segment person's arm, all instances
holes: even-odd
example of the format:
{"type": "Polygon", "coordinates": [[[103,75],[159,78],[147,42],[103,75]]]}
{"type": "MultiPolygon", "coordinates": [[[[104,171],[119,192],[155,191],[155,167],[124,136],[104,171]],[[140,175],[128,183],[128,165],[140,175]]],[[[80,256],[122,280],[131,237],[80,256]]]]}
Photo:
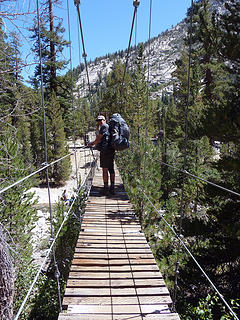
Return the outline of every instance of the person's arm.
{"type": "Polygon", "coordinates": [[[101,140],[103,136],[102,134],[98,134],[96,138],[93,142],[88,143],[88,145],[89,147],[96,146],[101,140]]]}

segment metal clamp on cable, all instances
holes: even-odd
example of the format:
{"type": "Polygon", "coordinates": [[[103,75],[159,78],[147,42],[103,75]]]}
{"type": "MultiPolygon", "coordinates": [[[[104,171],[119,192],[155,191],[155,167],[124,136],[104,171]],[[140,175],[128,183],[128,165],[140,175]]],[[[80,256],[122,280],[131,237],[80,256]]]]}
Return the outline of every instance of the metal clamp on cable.
{"type": "Polygon", "coordinates": [[[138,8],[140,4],[140,0],[134,0],[133,3],[134,7],[137,8],[138,8]]]}
{"type": "Polygon", "coordinates": [[[75,6],[79,6],[80,5],[80,1],[82,0],[74,0],[74,2],[75,6]]]}
{"type": "Polygon", "coordinates": [[[83,58],[86,58],[87,56],[86,52],[85,54],[84,52],[82,55],[83,58]]]}

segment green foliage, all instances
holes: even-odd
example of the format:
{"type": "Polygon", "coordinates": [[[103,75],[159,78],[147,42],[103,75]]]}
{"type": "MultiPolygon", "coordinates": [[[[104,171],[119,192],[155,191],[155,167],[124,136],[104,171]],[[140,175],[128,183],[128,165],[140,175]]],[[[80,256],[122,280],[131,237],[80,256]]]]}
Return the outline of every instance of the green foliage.
{"type": "MultiPolygon", "coordinates": [[[[8,190],[1,195],[1,208],[0,221],[8,231],[10,246],[14,248],[15,253],[12,258],[13,260],[15,275],[15,287],[14,306],[15,312],[21,304],[27,292],[29,284],[33,278],[35,268],[31,265],[32,259],[32,230],[34,227],[37,220],[37,216],[36,211],[33,206],[36,203],[32,200],[33,194],[29,192],[32,183],[28,181],[20,184],[8,190]]],[[[0,156],[0,160],[2,165],[1,170],[1,183],[2,187],[10,185],[13,182],[17,181],[27,175],[27,169],[25,168],[23,155],[21,153],[17,139],[9,132],[8,138],[1,139],[0,156]]]]}
{"type": "MultiPolygon", "coordinates": [[[[48,4],[48,10],[46,10],[45,3],[42,3],[42,8],[40,8],[41,13],[40,14],[40,35],[39,33],[38,24],[36,19],[35,19],[33,27],[29,29],[32,33],[31,39],[35,42],[32,50],[36,57],[37,62],[39,63],[39,57],[40,52],[39,43],[39,36],[41,43],[41,50],[42,66],[39,64],[36,67],[34,76],[31,80],[36,90],[40,88],[41,78],[41,66],[42,68],[43,84],[46,89],[48,93],[54,91],[57,93],[57,87],[58,83],[57,78],[58,73],[65,68],[67,64],[65,60],[61,60],[64,47],[68,44],[63,38],[64,29],[62,26],[61,20],[57,20],[55,16],[53,19],[53,13],[49,6],[50,2],[48,4]],[[50,26],[48,30],[46,26],[50,26]]],[[[53,3],[56,1],[52,1],[53,3]]]]}
{"type": "MultiPolygon", "coordinates": [[[[33,308],[30,314],[27,319],[30,320],[45,320],[43,319],[55,320],[58,318],[59,310],[58,291],[56,279],[46,275],[41,275],[37,284],[38,290],[38,295],[34,298],[32,302],[33,308]]],[[[63,296],[64,292],[64,282],[60,279],[61,293],[63,296]]]]}
{"type": "Polygon", "coordinates": [[[88,100],[86,99],[82,99],[78,98],[77,101],[77,106],[75,114],[75,122],[76,134],[81,137],[85,136],[90,129],[93,123],[95,124],[95,119],[92,114],[91,110],[91,106],[88,100]]]}
{"type": "MultiPolygon", "coordinates": [[[[139,107],[144,100],[144,84],[141,76],[141,68],[132,73],[135,92],[127,88],[129,95],[129,119],[131,113],[131,149],[121,154],[118,161],[127,189],[162,272],[172,293],[178,249],[178,242],[161,218],[161,211],[166,220],[175,230],[179,231],[180,213],[182,209],[182,222],[181,233],[185,242],[200,264],[227,299],[237,298],[239,294],[238,276],[239,272],[239,231],[240,223],[238,198],[200,180],[188,177],[170,165],[182,169],[184,156],[186,147],[186,170],[197,176],[201,177],[239,193],[239,142],[236,138],[239,134],[238,117],[234,109],[235,119],[231,118],[230,102],[238,88],[234,89],[238,75],[228,65],[219,53],[222,43],[223,31],[215,27],[220,19],[227,19],[209,12],[209,1],[198,1],[194,6],[193,48],[191,69],[190,96],[187,96],[189,60],[187,50],[183,52],[174,75],[175,79],[173,96],[165,94],[154,106],[151,117],[151,138],[157,133],[156,146],[151,145],[144,130],[148,125],[141,116],[135,118],[134,100],[139,107]],[[159,211],[158,215],[143,195],[143,190],[159,211]],[[220,140],[221,148],[217,153],[214,147],[214,140],[220,140]],[[185,138],[187,112],[188,114],[188,132],[185,138]],[[145,151],[149,153],[145,159],[145,151]]],[[[191,309],[195,319],[214,319],[227,316],[217,301],[210,298],[204,299],[210,292],[209,284],[199,275],[199,270],[186,252],[181,249],[179,259],[181,268],[178,278],[178,287],[179,309],[182,313],[187,314],[180,305],[183,300],[195,306],[197,301],[201,301],[195,310],[191,309]]],[[[230,16],[236,16],[236,2],[231,0],[230,16]]],[[[233,32],[234,27],[230,24],[226,32],[233,32]]],[[[234,56],[233,63],[237,64],[238,58],[234,56]]],[[[140,109],[139,115],[144,114],[144,109],[140,109]]]]}
{"type": "MultiPolygon", "coordinates": [[[[25,298],[28,291],[31,283],[32,283],[34,278],[37,271],[37,266],[33,266],[31,259],[28,257],[24,256],[16,262],[17,270],[18,268],[17,275],[14,286],[15,287],[14,306],[14,313],[16,314],[18,311],[22,303],[25,298]]],[[[29,318],[29,314],[31,310],[33,301],[33,296],[30,296],[30,297],[21,314],[20,319],[23,320],[28,320],[29,318]]]]}
{"type": "MultiPolygon", "coordinates": [[[[185,311],[183,315],[182,314],[181,319],[186,320],[196,320],[203,319],[203,320],[207,319],[212,320],[216,319],[216,316],[214,316],[214,310],[218,308],[218,319],[223,320],[234,319],[233,315],[232,315],[228,309],[226,311],[226,306],[223,306],[223,305],[220,298],[216,295],[212,296],[209,293],[206,298],[200,300],[197,306],[195,307],[191,305],[185,305],[185,311]]],[[[231,308],[232,308],[234,312],[240,307],[239,300],[231,300],[231,308]]]]}
{"type": "MultiPolygon", "coordinates": [[[[81,191],[70,214],[61,231],[56,243],[55,250],[56,261],[60,272],[60,278],[61,296],[63,297],[65,286],[67,280],[70,267],[81,224],[81,215],[85,207],[85,196],[81,191]]],[[[41,276],[37,285],[38,288],[36,294],[32,300],[32,309],[28,320],[43,320],[47,319],[54,320],[58,319],[59,309],[57,282],[55,276],[55,267],[53,259],[52,260],[48,267],[46,274],[41,276]]],[[[54,236],[56,234],[65,217],[66,213],[70,208],[63,201],[59,201],[54,209],[53,216],[54,236]]]]}
{"type": "MultiPolygon", "coordinates": [[[[62,119],[62,114],[60,106],[56,97],[55,93],[53,93],[47,106],[47,121],[46,125],[47,129],[47,134],[48,156],[48,161],[51,162],[60,158],[68,154],[68,148],[66,142],[66,138],[64,128],[64,123],[62,119]]],[[[64,183],[67,179],[69,177],[70,173],[71,166],[69,157],[68,157],[60,161],[53,165],[52,169],[49,172],[49,176],[53,181],[56,185],[60,185],[64,183]]]]}

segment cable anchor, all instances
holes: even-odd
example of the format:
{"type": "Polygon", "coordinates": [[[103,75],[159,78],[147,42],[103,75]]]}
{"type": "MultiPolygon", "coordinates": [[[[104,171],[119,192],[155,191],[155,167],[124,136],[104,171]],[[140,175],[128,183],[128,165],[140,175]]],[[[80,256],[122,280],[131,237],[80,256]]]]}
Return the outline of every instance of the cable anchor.
{"type": "Polygon", "coordinates": [[[74,2],[75,6],[79,6],[80,5],[80,1],[82,0],[74,0],[74,2]]]}
{"type": "Polygon", "coordinates": [[[133,2],[133,6],[136,8],[138,8],[140,4],[140,0],[134,0],[133,2]]]}

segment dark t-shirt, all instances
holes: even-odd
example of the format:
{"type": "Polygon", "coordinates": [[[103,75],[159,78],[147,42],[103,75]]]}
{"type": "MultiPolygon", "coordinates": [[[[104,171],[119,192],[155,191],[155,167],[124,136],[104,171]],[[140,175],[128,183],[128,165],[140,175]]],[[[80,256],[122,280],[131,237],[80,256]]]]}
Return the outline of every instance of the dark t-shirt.
{"type": "Polygon", "coordinates": [[[99,132],[99,134],[103,135],[103,136],[99,144],[100,148],[101,153],[102,152],[106,152],[108,150],[109,140],[110,138],[109,127],[107,123],[105,123],[101,125],[99,132]]]}
{"type": "Polygon", "coordinates": [[[105,124],[102,124],[100,128],[99,133],[100,134],[104,136],[105,135],[109,135],[109,125],[107,123],[103,123],[105,124]]]}

